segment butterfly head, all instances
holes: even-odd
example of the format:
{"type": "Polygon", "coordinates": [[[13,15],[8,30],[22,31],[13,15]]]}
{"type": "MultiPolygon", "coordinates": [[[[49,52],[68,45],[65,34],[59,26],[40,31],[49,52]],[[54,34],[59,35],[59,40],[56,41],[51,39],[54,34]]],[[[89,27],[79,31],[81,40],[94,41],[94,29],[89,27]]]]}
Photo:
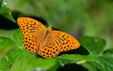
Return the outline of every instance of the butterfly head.
{"type": "Polygon", "coordinates": [[[52,25],[50,25],[47,29],[49,32],[52,31],[52,25]]]}

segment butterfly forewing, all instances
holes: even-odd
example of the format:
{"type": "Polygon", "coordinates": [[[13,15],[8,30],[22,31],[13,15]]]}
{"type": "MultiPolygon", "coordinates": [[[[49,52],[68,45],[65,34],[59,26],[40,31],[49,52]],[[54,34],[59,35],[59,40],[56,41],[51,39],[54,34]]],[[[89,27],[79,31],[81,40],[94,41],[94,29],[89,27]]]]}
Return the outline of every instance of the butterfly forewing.
{"type": "Polygon", "coordinates": [[[23,40],[24,48],[29,51],[33,52],[37,52],[38,51],[38,47],[40,43],[41,37],[42,36],[44,35],[42,34],[46,28],[45,26],[36,20],[35,20],[31,18],[23,17],[21,17],[17,19],[17,21],[22,33],[24,36],[23,40]]]}
{"type": "Polygon", "coordinates": [[[59,52],[66,51],[78,48],[79,46],[80,48],[80,43],[72,36],[66,33],[59,31],[57,31],[53,30],[51,36],[52,34],[52,38],[54,42],[55,42],[58,47],[58,49],[61,51],[59,52]]]}
{"type": "Polygon", "coordinates": [[[46,29],[46,27],[38,21],[31,18],[23,17],[21,17],[17,19],[17,21],[21,30],[22,34],[25,35],[30,34],[39,33],[46,29]]]}

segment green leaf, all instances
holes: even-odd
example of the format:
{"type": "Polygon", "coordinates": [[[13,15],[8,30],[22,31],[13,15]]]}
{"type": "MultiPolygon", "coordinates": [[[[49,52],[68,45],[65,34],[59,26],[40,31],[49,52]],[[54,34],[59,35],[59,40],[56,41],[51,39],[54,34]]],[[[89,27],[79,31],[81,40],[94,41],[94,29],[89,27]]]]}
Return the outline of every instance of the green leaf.
{"type": "Polygon", "coordinates": [[[9,8],[8,4],[6,0],[1,0],[0,3],[1,3],[0,6],[0,14],[1,14],[7,18],[11,20],[11,21],[16,23],[16,22],[13,17],[9,8]]]}
{"type": "Polygon", "coordinates": [[[1,3],[2,3],[0,9],[0,14],[5,14],[9,12],[10,10],[6,1],[7,0],[2,0],[1,3]]]}
{"type": "Polygon", "coordinates": [[[35,57],[35,53],[29,52],[24,49],[20,49],[16,47],[17,48],[15,48],[7,55],[9,59],[12,63],[20,59],[25,58],[29,58],[34,59],[35,57]]]}
{"type": "Polygon", "coordinates": [[[104,54],[98,57],[102,64],[102,66],[97,67],[102,71],[113,71],[113,54],[104,54]]]}
{"type": "Polygon", "coordinates": [[[29,52],[24,49],[20,49],[16,47],[12,50],[0,60],[0,70],[3,71],[6,69],[7,70],[8,70],[10,65],[18,60],[23,59],[24,57],[24,59],[28,58],[33,59],[35,58],[35,53],[33,53],[29,52]]]}
{"type": "Polygon", "coordinates": [[[106,43],[106,41],[105,40],[101,38],[93,37],[83,36],[85,37],[81,37],[80,36],[79,41],[81,44],[83,46],[90,50],[90,51],[96,55],[100,55],[103,51],[105,47],[106,43]]]}
{"type": "Polygon", "coordinates": [[[99,69],[101,71],[113,71],[113,54],[108,53],[106,54],[101,55],[97,58],[100,60],[101,64],[102,65],[100,65],[96,63],[89,62],[89,64],[90,64],[95,67],[99,69]]]}
{"type": "Polygon", "coordinates": [[[18,48],[23,49],[24,48],[23,43],[23,35],[20,30],[21,29],[16,29],[14,32],[13,36],[13,40],[16,45],[18,48]]]}
{"type": "Polygon", "coordinates": [[[12,54],[16,52],[17,52],[18,56],[19,54],[18,58],[20,55],[20,57],[24,56],[22,57],[28,57],[35,58],[35,57],[34,53],[30,52],[28,52],[28,51],[24,49],[23,42],[23,35],[20,30],[21,29],[16,29],[14,32],[13,36],[13,40],[16,45],[18,48],[18,49],[13,50],[16,51],[12,53],[12,54]]]}
{"type": "Polygon", "coordinates": [[[15,30],[6,30],[0,29],[0,36],[3,37],[9,38],[12,39],[12,35],[14,31],[15,30]]]}
{"type": "Polygon", "coordinates": [[[10,64],[11,66],[11,62],[9,61],[7,56],[3,57],[0,61],[0,71],[8,71],[9,69],[10,64]]]}
{"type": "Polygon", "coordinates": [[[63,59],[76,60],[82,60],[87,61],[91,61],[95,62],[100,63],[97,57],[86,48],[85,48],[82,46],[78,48],[79,49],[72,50],[65,52],[63,52],[59,55],[56,57],[63,59]]]}
{"type": "Polygon", "coordinates": [[[101,65],[97,63],[93,62],[91,62],[89,61],[88,63],[102,71],[112,71],[113,70],[112,66],[113,68],[113,61],[112,63],[113,57],[112,50],[105,50],[107,51],[103,54],[104,49],[106,44],[106,41],[103,39],[95,37],[81,37],[79,40],[81,44],[82,45],[87,48],[97,56],[101,64],[101,65]]]}
{"type": "Polygon", "coordinates": [[[10,20],[11,21],[15,23],[16,23],[15,19],[13,17],[11,13],[10,15],[10,12],[4,15],[4,16],[10,20]]]}
{"type": "Polygon", "coordinates": [[[38,70],[38,68],[46,70],[50,68],[54,65],[57,60],[56,58],[44,59],[44,58],[30,59],[26,58],[28,59],[22,59],[18,61],[12,65],[11,71],[21,71],[34,70],[37,68],[38,70]]]}
{"type": "Polygon", "coordinates": [[[6,38],[0,37],[0,49],[5,48],[9,48],[14,46],[14,44],[13,40],[12,40],[8,38],[6,38]]]}
{"type": "Polygon", "coordinates": [[[113,57],[113,49],[109,49],[105,51],[103,55],[102,53],[99,57],[98,55],[98,58],[102,64],[103,65],[101,65],[94,63],[89,63],[96,68],[97,68],[102,71],[113,71],[113,61],[112,63],[113,57]]]}
{"type": "Polygon", "coordinates": [[[104,53],[109,53],[113,54],[113,48],[111,49],[107,49],[109,50],[104,51],[104,53]]]}
{"type": "Polygon", "coordinates": [[[0,37],[0,58],[10,49],[15,46],[14,42],[12,42],[14,41],[8,38],[6,38],[0,37]]]}

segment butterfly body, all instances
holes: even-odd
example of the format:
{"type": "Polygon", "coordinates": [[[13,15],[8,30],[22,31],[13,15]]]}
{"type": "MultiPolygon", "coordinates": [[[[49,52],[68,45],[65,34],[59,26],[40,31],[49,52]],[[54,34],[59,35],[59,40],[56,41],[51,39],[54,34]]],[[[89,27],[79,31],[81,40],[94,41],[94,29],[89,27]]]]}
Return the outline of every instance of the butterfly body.
{"type": "Polygon", "coordinates": [[[45,32],[41,32],[45,34],[43,35],[42,36],[42,40],[41,38],[39,49],[42,48],[43,48],[47,41],[49,36],[51,35],[52,30],[52,26],[51,25],[46,29],[43,31],[45,32]]]}
{"type": "Polygon", "coordinates": [[[80,45],[80,43],[72,36],[64,32],[55,30],[52,30],[52,26],[50,26],[47,28],[42,24],[38,21],[31,18],[23,17],[21,17],[17,19],[17,21],[21,30],[22,34],[24,35],[23,40],[24,48],[29,51],[32,52],[37,52],[38,50],[38,54],[42,56],[43,57],[50,58],[56,56],[61,52],[70,50],[78,48],[80,45]]]}

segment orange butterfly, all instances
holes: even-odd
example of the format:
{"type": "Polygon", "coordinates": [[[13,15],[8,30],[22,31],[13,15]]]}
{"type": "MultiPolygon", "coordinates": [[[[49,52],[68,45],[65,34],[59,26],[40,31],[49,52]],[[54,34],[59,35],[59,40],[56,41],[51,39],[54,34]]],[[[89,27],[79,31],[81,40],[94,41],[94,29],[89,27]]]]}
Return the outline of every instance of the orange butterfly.
{"type": "Polygon", "coordinates": [[[34,19],[25,17],[21,17],[17,19],[17,21],[23,35],[24,35],[23,39],[23,43],[26,50],[33,52],[37,52],[38,51],[38,54],[42,56],[43,57],[50,58],[56,56],[61,52],[70,50],[75,49],[79,47],[80,47],[80,43],[72,36],[64,32],[60,31],[52,30],[52,26],[50,26],[47,28],[41,23],[38,21],[34,19]],[[39,51],[37,50],[39,49],[39,51]]]}

